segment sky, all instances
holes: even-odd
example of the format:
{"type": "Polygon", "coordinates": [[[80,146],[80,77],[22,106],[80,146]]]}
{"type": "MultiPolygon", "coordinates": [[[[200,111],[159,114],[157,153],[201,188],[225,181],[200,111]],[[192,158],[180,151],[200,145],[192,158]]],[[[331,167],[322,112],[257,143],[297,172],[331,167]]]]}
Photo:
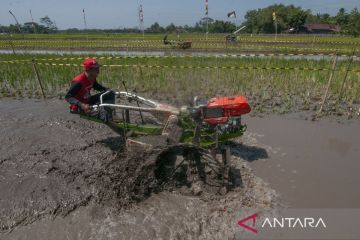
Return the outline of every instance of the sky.
{"type": "MultiPolygon", "coordinates": [[[[35,22],[39,22],[39,19],[47,15],[54,21],[59,29],[75,28],[84,29],[83,10],[85,8],[87,28],[121,28],[128,27],[130,28],[139,26],[138,11],[139,5],[142,4],[144,13],[144,24],[145,28],[156,22],[163,26],[173,23],[176,25],[187,25],[192,26],[205,16],[205,0],[60,0],[0,0],[0,25],[7,25],[16,23],[9,13],[9,9],[14,13],[20,24],[31,21],[30,8],[35,22]]],[[[266,0],[208,0],[209,12],[209,17],[219,20],[228,20],[227,15],[228,12],[235,11],[237,15],[236,24],[240,25],[244,18],[245,13],[250,10],[259,8],[263,8],[273,4],[279,4],[300,6],[304,9],[311,9],[313,13],[328,13],[334,16],[340,8],[344,8],[349,11],[356,7],[360,10],[360,0],[284,0],[280,1],[266,0]]]]}

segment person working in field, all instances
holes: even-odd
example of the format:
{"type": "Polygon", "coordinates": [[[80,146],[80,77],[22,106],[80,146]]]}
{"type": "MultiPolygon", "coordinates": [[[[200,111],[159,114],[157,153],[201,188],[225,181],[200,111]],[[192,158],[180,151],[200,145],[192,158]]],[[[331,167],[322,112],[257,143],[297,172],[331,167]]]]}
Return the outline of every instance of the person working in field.
{"type": "MultiPolygon", "coordinates": [[[[66,95],[65,98],[68,103],[70,103],[70,112],[73,113],[91,115],[92,110],[91,106],[100,103],[100,95],[109,90],[109,89],[105,87],[98,83],[96,79],[99,74],[100,70],[100,66],[96,60],[92,58],[88,58],[83,62],[84,72],[74,77],[74,78],[71,82],[71,86],[66,95]],[[89,92],[93,89],[100,92],[94,95],[89,92]]],[[[106,123],[112,120],[112,112],[110,108],[106,107],[98,111],[97,117],[106,123]]],[[[115,95],[113,91],[103,96],[103,103],[115,103],[115,95]]]]}

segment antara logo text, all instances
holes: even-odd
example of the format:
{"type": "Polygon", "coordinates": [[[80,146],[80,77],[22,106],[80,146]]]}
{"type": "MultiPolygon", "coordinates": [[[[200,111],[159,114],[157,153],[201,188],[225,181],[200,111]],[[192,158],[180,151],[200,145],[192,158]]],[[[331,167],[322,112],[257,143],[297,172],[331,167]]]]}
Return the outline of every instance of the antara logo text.
{"type": "MultiPolygon", "coordinates": [[[[322,228],[326,228],[326,225],[323,219],[321,218],[306,217],[302,218],[297,217],[271,218],[267,217],[261,224],[261,228],[267,228],[265,227],[274,228],[316,228],[320,227],[322,228]]],[[[254,227],[256,227],[256,223],[258,216],[258,214],[253,214],[239,221],[238,220],[238,225],[254,233],[258,233],[258,230],[254,227]]]]}

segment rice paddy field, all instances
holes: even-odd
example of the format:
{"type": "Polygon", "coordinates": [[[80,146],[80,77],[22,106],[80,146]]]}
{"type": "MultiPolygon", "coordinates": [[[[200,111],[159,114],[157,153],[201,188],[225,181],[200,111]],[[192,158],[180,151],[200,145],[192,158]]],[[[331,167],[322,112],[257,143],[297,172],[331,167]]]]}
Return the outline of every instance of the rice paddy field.
{"type": "MultiPolygon", "coordinates": [[[[172,45],[163,45],[163,35],[117,34],[56,34],[52,35],[0,35],[0,123],[1,127],[0,172],[0,239],[231,239],[243,239],[247,237],[239,225],[240,213],[256,210],[262,216],[269,216],[281,209],[359,209],[360,195],[358,189],[359,175],[360,87],[360,65],[359,38],[332,36],[278,35],[241,35],[235,43],[226,43],[224,35],[211,35],[206,39],[204,35],[168,35],[172,45]],[[241,119],[248,127],[243,137],[234,139],[228,146],[231,151],[229,176],[226,180],[214,171],[212,162],[194,160],[203,152],[190,151],[182,156],[173,156],[180,146],[167,144],[162,136],[138,136],[130,139],[152,144],[154,148],[147,150],[130,150],[123,137],[106,126],[69,113],[64,97],[74,76],[83,71],[82,62],[89,57],[95,57],[102,66],[98,80],[101,84],[114,90],[137,92],[141,96],[178,106],[191,104],[195,96],[205,99],[218,96],[245,95],[253,111],[241,119]],[[191,48],[181,49],[177,41],[192,40],[191,48]],[[228,192],[221,191],[225,182],[232,182],[228,192]]],[[[352,239],[342,234],[338,239],[352,239]]],[[[332,238],[335,230],[329,228],[332,238]]]]}
{"type": "MultiPolygon", "coordinates": [[[[359,38],[349,37],[315,35],[243,35],[237,36],[237,41],[230,43],[225,41],[226,34],[222,34],[210,35],[206,37],[202,34],[184,34],[178,35],[170,34],[167,39],[175,41],[192,41],[191,51],[219,51],[231,53],[236,52],[272,52],[313,53],[333,53],[345,55],[350,55],[360,47],[360,42],[359,38]]],[[[82,50],[86,49],[99,50],[140,50],[144,51],[151,50],[173,50],[175,46],[165,46],[163,43],[164,34],[147,34],[143,36],[142,34],[51,34],[43,35],[31,34],[25,35],[18,34],[14,35],[4,35],[0,36],[0,49],[44,49],[67,50],[82,50]]]]}
{"type": "Polygon", "coordinates": [[[64,97],[71,79],[82,71],[81,62],[88,57],[96,57],[103,66],[98,81],[104,85],[117,90],[123,90],[122,81],[126,83],[129,89],[133,89],[145,96],[178,104],[188,104],[195,95],[206,98],[216,96],[242,94],[246,95],[252,103],[253,109],[259,112],[275,111],[281,113],[304,110],[317,110],[328,86],[329,90],[324,108],[329,112],[347,116],[357,114],[360,101],[360,63],[359,59],[360,39],[351,37],[294,35],[262,36],[241,35],[235,43],[226,43],[224,35],[210,35],[207,39],[202,35],[169,35],[169,40],[179,41],[192,39],[191,49],[180,49],[175,45],[171,46],[163,45],[162,41],[163,35],[159,35],[123,34],[100,34],[82,35],[54,34],[52,35],[17,35],[0,37],[0,49],[9,52],[0,54],[1,87],[0,97],[25,97],[36,98],[41,96],[39,84],[34,71],[34,64],[37,69],[47,97],[64,97]],[[111,53],[101,54],[101,50],[109,50],[111,53]],[[42,50],[41,54],[33,52],[28,50],[42,50]],[[339,56],[335,64],[335,55],[339,56]],[[52,49],[51,54],[45,52],[52,49]],[[83,50],[80,54],[75,50],[83,50]],[[16,54],[10,54],[13,49],[16,54]],[[328,81],[332,74],[332,81],[328,81]]]}

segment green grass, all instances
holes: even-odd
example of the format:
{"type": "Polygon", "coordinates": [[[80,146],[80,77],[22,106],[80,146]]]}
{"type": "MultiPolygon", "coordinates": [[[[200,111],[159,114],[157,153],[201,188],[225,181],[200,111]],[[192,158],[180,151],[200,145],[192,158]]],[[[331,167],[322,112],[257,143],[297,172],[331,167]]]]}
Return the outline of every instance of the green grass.
{"type": "MultiPolygon", "coordinates": [[[[130,90],[135,89],[144,96],[177,104],[188,104],[196,94],[207,98],[215,96],[243,94],[249,98],[252,107],[258,112],[268,111],[287,112],[295,110],[315,109],[324,94],[333,60],[329,58],[320,60],[290,59],[275,57],[195,57],[170,55],[165,57],[154,57],[134,58],[103,56],[98,59],[103,66],[98,80],[106,86],[123,91],[122,81],[126,82],[130,90]],[[290,68],[288,69],[272,69],[270,68],[290,68]]],[[[295,54],[355,55],[360,56],[359,50],[360,38],[347,37],[335,35],[278,35],[276,39],[274,35],[249,35],[241,34],[237,43],[230,44],[225,42],[225,34],[211,34],[206,40],[204,34],[181,34],[178,39],[176,35],[170,34],[168,40],[192,40],[192,49],[180,50],[185,54],[192,51],[232,54],[255,53],[295,54]]],[[[0,82],[1,80],[0,97],[41,97],[39,84],[34,74],[31,59],[35,58],[46,95],[52,97],[63,97],[68,89],[70,81],[74,76],[82,71],[81,62],[86,56],[64,55],[60,52],[63,56],[46,54],[40,55],[21,54],[13,55],[0,54],[0,82]],[[3,61],[18,60],[11,64],[3,61]],[[71,64],[71,66],[59,66],[59,64],[71,64]],[[57,64],[53,66],[44,64],[57,64]]],[[[163,51],[173,53],[173,46],[166,46],[161,42],[165,34],[145,34],[144,39],[142,34],[56,34],[40,35],[32,34],[24,35],[17,34],[0,36],[0,49],[31,50],[83,50],[136,51],[163,51]]],[[[346,72],[348,61],[339,61],[330,87],[328,107],[334,107],[342,94],[341,106],[346,109],[360,103],[360,62],[354,62],[351,68],[355,70],[349,73],[342,92],[342,85],[346,72]]]]}
{"type": "MultiPolygon", "coordinates": [[[[178,58],[172,57],[170,58],[123,58],[99,59],[100,63],[107,66],[102,67],[98,81],[104,85],[117,90],[124,90],[121,82],[125,81],[129,90],[136,89],[141,95],[178,104],[185,104],[191,101],[192,97],[198,95],[205,97],[244,94],[251,100],[252,107],[259,112],[265,111],[269,109],[280,112],[287,112],[297,109],[308,109],[314,101],[318,101],[322,98],[331,70],[316,71],[304,70],[263,70],[251,68],[270,67],[308,68],[331,69],[332,60],[308,60],[302,59],[290,60],[278,58],[226,58],[204,57],[184,57],[178,58]],[[178,66],[225,67],[235,66],[246,67],[251,69],[222,69],[216,68],[182,69],[178,66]],[[129,67],[110,65],[136,65],[129,67]],[[174,66],[177,68],[164,68],[164,66],[174,66]],[[158,68],[152,68],[148,66],[162,66],[158,68]]],[[[1,97],[40,97],[41,92],[31,64],[26,61],[14,64],[2,63],[0,67],[1,74],[0,78],[1,84],[0,93],[1,97]]],[[[37,55],[35,59],[57,59],[52,63],[71,63],[79,66],[55,66],[37,65],[47,96],[63,97],[68,89],[70,81],[74,76],[82,71],[80,58],[85,58],[86,56],[37,55]],[[59,60],[65,57],[75,57],[75,60],[59,60]]],[[[349,72],[344,89],[343,100],[349,105],[360,100],[360,72],[349,72]]],[[[339,61],[336,70],[330,89],[329,99],[332,101],[338,99],[347,67],[348,61],[339,61]]],[[[17,60],[30,60],[32,55],[0,55],[0,61],[17,60]]],[[[354,62],[351,67],[360,71],[360,62],[354,62]]],[[[35,60],[39,62],[50,62],[45,60],[35,60]]]]}
{"type": "MultiPolygon", "coordinates": [[[[87,34],[69,34],[64,33],[60,34],[12,34],[12,39],[27,39],[31,40],[48,39],[64,39],[64,40],[68,39],[79,40],[88,38],[91,39],[106,39],[129,40],[138,40],[142,39],[155,40],[162,40],[165,34],[152,34],[146,33],[144,36],[140,33],[119,33],[109,34],[103,33],[93,34],[95,33],[87,34]]],[[[266,41],[292,41],[311,42],[315,41],[324,42],[352,42],[360,43],[360,38],[356,37],[336,35],[308,35],[304,34],[300,35],[296,34],[278,34],[276,38],[274,34],[256,34],[252,35],[248,34],[239,34],[241,40],[266,41]]],[[[182,39],[203,40],[206,38],[204,33],[195,33],[191,34],[183,33],[178,36],[182,39]]],[[[226,33],[222,34],[209,34],[208,40],[223,40],[226,33]]],[[[169,38],[176,39],[178,35],[174,34],[168,34],[169,38]]],[[[8,39],[8,35],[0,35],[0,39],[8,39]]]]}
{"type": "MultiPolygon", "coordinates": [[[[276,39],[274,35],[240,35],[238,43],[230,44],[225,42],[225,34],[210,35],[206,40],[204,34],[181,34],[178,39],[175,34],[169,34],[169,40],[189,40],[193,41],[192,50],[232,52],[256,51],[265,52],[294,52],[317,53],[319,52],[345,54],[350,55],[355,50],[360,47],[360,38],[331,35],[326,36],[306,35],[278,35],[276,39]]],[[[132,50],[165,49],[171,49],[174,47],[163,45],[162,40],[165,34],[146,34],[143,38],[142,34],[91,34],[87,35],[83,34],[30,34],[24,35],[16,34],[11,36],[7,35],[0,36],[0,49],[12,49],[12,45],[16,50],[25,49],[41,49],[64,50],[89,50],[93,49],[102,50],[132,50]]]]}

